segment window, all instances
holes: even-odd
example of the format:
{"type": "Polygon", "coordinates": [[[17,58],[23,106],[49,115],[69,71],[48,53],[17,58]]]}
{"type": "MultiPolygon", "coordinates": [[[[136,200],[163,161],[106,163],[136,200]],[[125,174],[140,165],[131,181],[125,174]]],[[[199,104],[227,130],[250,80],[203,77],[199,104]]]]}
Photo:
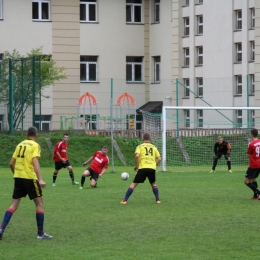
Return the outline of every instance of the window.
{"type": "Polygon", "coordinates": [[[160,56],[156,56],[152,58],[154,58],[154,82],[160,82],[160,56]]]}
{"type": "Polygon", "coordinates": [[[36,115],[35,118],[35,127],[41,131],[47,131],[51,130],[51,115],[36,115]]]}
{"type": "Polygon", "coordinates": [[[203,127],[203,110],[197,110],[198,125],[198,127],[201,127],[199,128],[203,127]]]}
{"type": "Polygon", "coordinates": [[[253,61],[255,60],[255,41],[250,41],[250,46],[251,48],[250,50],[251,54],[250,52],[251,56],[250,54],[251,58],[250,56],[252,62],[253,61]]]}
{"type": "Polygon", "coordinates": [[[2,13],[2,0],[0,0],[0,19],[2,19],[3,18],[2,13]]]}
{"type": "Polygon", "coordinates": [[[96,9],[97,7],[96,0],[80,0],[80,21],[83,22],[96,22],[97,20],[96,15],[97,11],[96,9]]]}
{"type": "Polygon", "coordinates": [[[190,110],[184,110],[185,118],[185,127],[190,127],[190,110]]]}
{"type": "Polygon", "coordinates": [[[190,81],[187,77],[185,80],[184,78],[184,83],[185,87],[184,88],[184,97],[189,98],[190,94],[190,81]]]}
{"type": "Polygon", "coordinates": [[[236,48],[236,62],[240,62],[238,63],[242,62],[242,43],[237,43],[235,44],[236,48]]]}
{"type": "Polygon", "coordinates": [[[203,78],[197,78],[197,93],[199,97],[203,97],[203,78]]]}
{"type": "Polygon", "coordinates": [[[236,30],[242,30],[242,10],[237,10],[235,11],[236,17],[236,30]]]}
{"type": "Polygon", "coordinates": [[[251,110],[250,113],[250,127],[255,127],[255,110],[251,110]]]}
{"type": "Polygon", "coordinates": [[[188,6],[189,6],[189,0],[185,0],[185,5],[188,6]]]}
{"type": "Polygon", "coordinates": [[[255,27],[255,8],[251,8],[250,10],[251,14],[251,29],[254,29],[255,27]]]}
{"type": "Polygon", "coordinates": [[[189,66],[189,48],[184,48],[184,66],[187,67],[189,66]]]}
{"type": "Polygon", "coordinates": [[[84,126],[85,129],[92,130],[96,130],[97,128],[97,115],[93,114],[89,114],[85,115],[85,122],[83,118],[84,115],[80,115],[80,116],[83,120],[84,121],[80,121],[81,127],[84,126]]]}
{"type": "Polygon", "coordinates": [[[126,57],[126,81],[129,82],[142,82],[142,73],[143,61],[143,57],[126,57]]]}
{"type": "Polygon", "coordinates": [[[197,47],[197,65],[203,65],[203,47],[199,46],[201,47],[197,47]]]}
{"type": "Polygon", "coordinates": [[[184,20],[184,36],[189,36],[189,17],[185,17],[184,20]]]}
{"type": "Polygon", "coordinates": [[[50,20],[50,4],[49,0],[33,0],[32,3],[32,19],[35,20],[47,21],[50,20]]]}
{"type": "Polygon", "coordinates": [[[197,33],[198,35],[202,35],[203,33],[203,16],[201,15],[199,16],[197,16],[197,33]]]}
{"type": "Polygon", "coordinates": [[[142,19],[142,0],[126,0],[126,22],[129,23],[141,23],[142,19]]]}
{"type": "Polygon", "coordinates": [[[203,4],[203,0],[198,0],[199,5],[200,4],[203,4]]]}
{"type": "Polygon", "coordinates": [[[160,0],[154,0],[154,21],[155,23],[159,23],[160,21],[160,0]]]}
{"type": "Polygon", "coordinates": [[[237,75],[235,76],[236,80],[236,84],[235,95],[240,95],[241,97],[242,93],[242,77],[241,75],[237,75]]]}
{"type": "Polygon", "coordinates": [[[83,82],[96,82],[97,80],[97,62],[98,56],[81,56],[80,59],[80,81],[83,82]]]}
{"type": "Polygon", "coordinates": [[[242,110],[236,110],[236,122],[238,127],[242,127],[242,110]]]}
{"type": "Polygon", "coordinates": [[[255,75],[254,74],[250,74],[249,77],[250,83],[249,81],[250,87],[250,94],[253,95],[254,95],[255,91],[255,75]]]}
{"type": "Polygon", "coordinates": [[[0,53],[0,63],[3,59],[3,55],[4,54],[0,53]]]}

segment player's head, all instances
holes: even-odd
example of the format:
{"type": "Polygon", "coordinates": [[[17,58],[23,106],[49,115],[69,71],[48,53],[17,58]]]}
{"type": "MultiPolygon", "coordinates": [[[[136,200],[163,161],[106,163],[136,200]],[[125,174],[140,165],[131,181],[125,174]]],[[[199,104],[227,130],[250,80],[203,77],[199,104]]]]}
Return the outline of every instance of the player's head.
{"type": "Polygon", "coordinates": [[[251,128],[251,136],[254,138],[258,137],[258,130],[253,128],[252,130],[251,128]]]}
{"type": "Polygon", "coordinates": [[[150,140],[151,142],[151,137],[149,133],[145,132],[147,133],[144,133],[143,137],[143,141],[149,142],[150,140]]]}
{"type": "Polygon", "coordinates": [[[66,143],[68,141],[69,137],[69,136],[66,132],[63,136],[62,140],[66,143]]]}
{"type": "Polygon", "coordinates": [[[107,146],[103,146],[101,151],[105,156],[108,152],[108,147],[107,146]]]}
{"type": "Polygon", "coordinates": [[[218,143],[221,144],[223,143],[224,138],[221,136],[219,136],[218,139],[218,143]]]}
{"type": "Polygon", "coordinates": [[[30,137],[37,137],[38,136],[38,132],[37,128],[32,126],[33,127],[29,127],[27,131],[27,135],[28,139],[30,137]]]}

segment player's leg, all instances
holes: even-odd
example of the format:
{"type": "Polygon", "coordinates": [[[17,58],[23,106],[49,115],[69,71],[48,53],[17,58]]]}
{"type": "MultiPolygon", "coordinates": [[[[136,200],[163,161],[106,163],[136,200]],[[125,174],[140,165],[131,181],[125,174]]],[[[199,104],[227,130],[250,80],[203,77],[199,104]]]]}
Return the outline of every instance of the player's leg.
{"type": "Polygon", "coordinates": [[[80,189],[84,189],[83,188],[85,182],[85,178],[89,176],[90,176],[90,168],[89,168],[85,170],[82,175],[81,180],[81,184],[80,189]]]}
{"type": "Polygon", "coordinates": [[[225,158],[227,162],[228,170],[230,172],[232,172],[231,167],[231,161],[230,154],[225,154],[225,158]]]}
{"type": "Polygon", "coordinates": [[[159,192],[158,188],[156,184],[156,171],[152,169],[148,171],[147,172],[147,176],[149,180],[150,184],[152,188],[152,190],[154,194],[156,200],[156,204],[160,204],[159,192]]]}
{"type": "Polygon", "coordinates": [[[59,170],[63,167],[62,163],[63,164],[62,162],[55,162],[55,169],[53,175],[53,179],[52,186],[56,186],[56,181],[59,170]]]}
{"type": "Polygon", "coordinates": [[[97,186],[97,181],[99,177],[98,173],[97,173],[93,171],[91,171],[90,185],[92,188],[96,188],[97,186]]]}
{"type": "Polygon", "coordinates": [[[252,181],[255,179],[255,173],[256,173],[258,169],[254,169],[248,168],[246,173],[244,182],[246,186],[247,186],[252,190],[254,194],[252,198],[250,199],[260,199],[260,192],[259,190],[252,181]]]}
{"type": "Polygon", "coordinates": [[[78,185],[79,183],[80,182],[76,182],[74,178],[74,175],[72,166],[71,166],[69,161],[68,160],[65,164],[65,166],[68,170],[69,171],[69,175],[71,179],[73,185],[78,185]]]}
{"type": "Polygon", "coordinates": [[[213,173],[215,170],[219,159],[221,158],[222,154],[216,154],[214,157],[212,168],[213,173]]]}

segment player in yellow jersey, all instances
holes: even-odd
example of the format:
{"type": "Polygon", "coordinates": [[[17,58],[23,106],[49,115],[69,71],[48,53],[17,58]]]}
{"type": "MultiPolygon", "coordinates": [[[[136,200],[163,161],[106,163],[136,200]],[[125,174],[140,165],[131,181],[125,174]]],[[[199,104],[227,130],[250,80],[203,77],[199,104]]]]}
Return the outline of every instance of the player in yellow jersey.
{"type": "Polygon", "coordinates": [[[156,204],[160,204],[161,202],[160,203],[158,188],[155,182],[156,180],[156,166],[160,163],[161,159],[160,154],[158,150],[154,145],[149,142],[151,142],[151,138],[149,133],[145,133],[143,136],[143,144],[140,145],[136,147],[135,154],[135,165],[134,170],[138,172],[136,174],[132,183],[129,187],[125,195],[124,200],[119,203],[123,204],[127,204],[127,202],[132,193],[136,186],[140,183],[142,183],[148,178],[152,188],[156,200],[156,204]]]}
{"type": "Polygon", "coordinates": [[[27,131],[27,139],[18,144],[13,154],[9,164],[12,172],[13,172],[14,183],[13,198],[12,202],[9,208],[6,210],[3,221],[0,227],[0,240],[2,239],[4,231],[10,220],[13,214],[18,208],[21,198],[28,195],[31,200],[33,200],[36,206],[36,219],[38,231],[37,239],[49,239],[53,237],[43,232],[44,218],[44,209],[42,197],[42,190],[46,185],[42,178],[40,171],[40,167],[38,159],[40,158],[41,149],[38,143],[35,142],[38,135],[37,127],[30,127],[27,131]]]}

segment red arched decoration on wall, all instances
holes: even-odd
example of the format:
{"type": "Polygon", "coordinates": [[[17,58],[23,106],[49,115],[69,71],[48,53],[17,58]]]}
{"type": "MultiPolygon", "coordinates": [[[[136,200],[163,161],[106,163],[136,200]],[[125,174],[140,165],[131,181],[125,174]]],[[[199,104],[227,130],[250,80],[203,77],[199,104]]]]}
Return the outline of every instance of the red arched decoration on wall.
{"type": "Polygon", "coordinates": [[[86,103],[86,99],[87,97],[89,101],[89,105],[90,104],[96,105],[97,101],[96,103],[96,98],[88,92],[85,93],[79,98],[78,103],[81,107],[82,103],[86,103]],[[92,99],[92,104],[91,102],[92,99]]]}
{"type": "Polygon", "coordinates": [[[129,94],[127,93],[125,93],[120,96],[119,97],[117,101],[117,105],[120,106],[121,102],[122,104],[125,98],[126,98],[128,102],[129,105],[129,100],[131,101],[131,105],[135,106],[133,105],[135,105],[135,101],[133,97],[129,94]]]}

